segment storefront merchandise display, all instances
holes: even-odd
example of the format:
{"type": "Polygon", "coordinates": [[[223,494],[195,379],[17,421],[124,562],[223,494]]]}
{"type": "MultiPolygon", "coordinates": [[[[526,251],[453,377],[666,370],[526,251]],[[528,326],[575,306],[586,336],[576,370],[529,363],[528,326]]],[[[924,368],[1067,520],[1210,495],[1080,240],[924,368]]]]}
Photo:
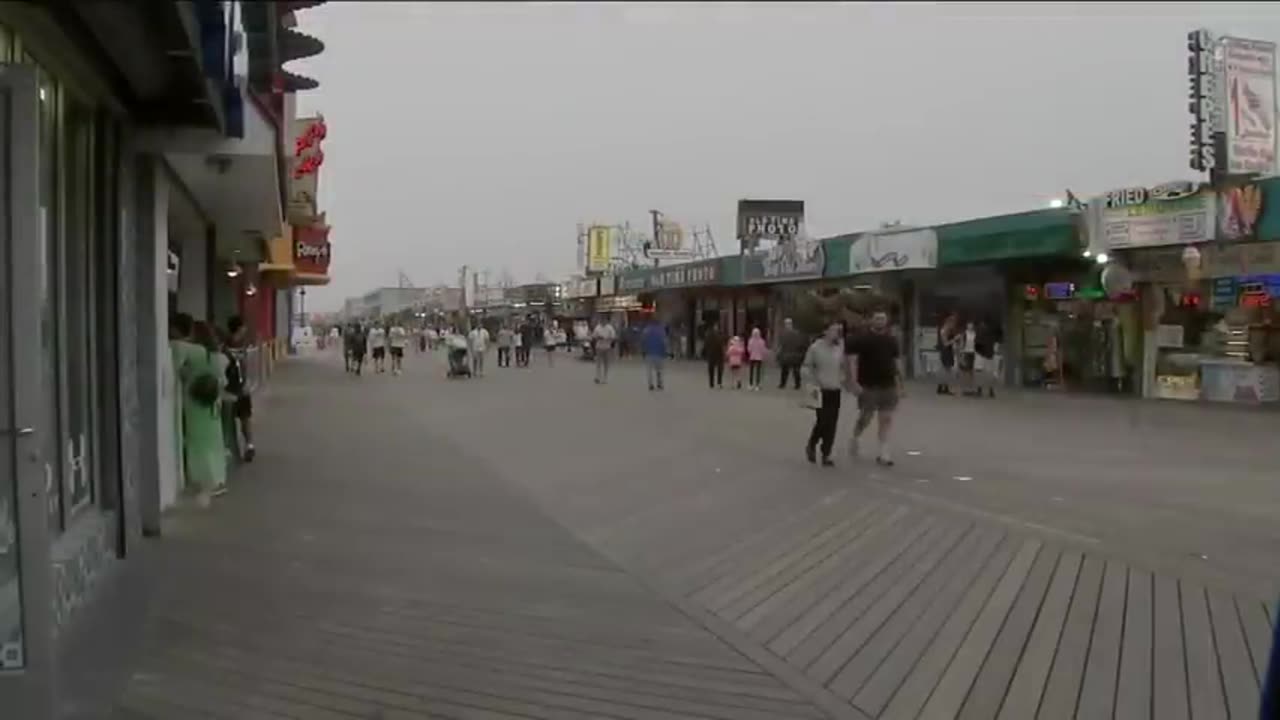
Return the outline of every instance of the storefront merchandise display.
{"type": "Polygon", "coordinates": [[[1208,279],[1196,282],[1158,285],[1152,291],[1161,309],[1155,336],[1157,351],[1153,395],[1161,398],[1254,404],[1280,401],[1280,319],[1273,299],[1280,294],[1280,275],[1255,275],[1208,279]]]}

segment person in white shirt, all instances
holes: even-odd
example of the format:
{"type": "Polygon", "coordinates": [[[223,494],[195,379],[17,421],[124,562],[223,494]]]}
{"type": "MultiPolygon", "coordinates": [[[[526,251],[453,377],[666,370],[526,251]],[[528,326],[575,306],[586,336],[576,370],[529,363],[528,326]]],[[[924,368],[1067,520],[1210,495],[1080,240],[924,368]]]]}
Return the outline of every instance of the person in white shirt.
{"type": "Polygon", "coordinates": [[[517,336],[511,328],[507,325],[503,324],[498,331],[496,336],[497,352],[497,361],[498,367],[510,367],[512,349],[515,344],[517,336]]]}
{"type": "Polygon", "coordinates": [[[402,372],[404,352],[408,344],[408,333],[401,325],[393,325],[389,332],[389,341],[393,375],[398,375],[402,372]]]}
{"type": "Polygon", "coordinates": [[[490,338],[488,331],[482,326],[477,326],[468,333],[468,342],[473,375],[482,376],[484,372],[484,365],[485,355],[490,338]]]}
{"type": "Polygon", "coordinates": [[[376,372],[382,374],[385,370],[386,342],[387,343],[386,331],[384,327],[379,325],[373,325],[369,330],[367,340],[370,349],[376,372]]]}
{"type": "Polygon", "coordinates": [[[595,374],[595,384],[606,384],[612,360],[612,356],[617,338],[616,330],[607,319],[595,326],[592,336],[594,342],[595,374]]]}

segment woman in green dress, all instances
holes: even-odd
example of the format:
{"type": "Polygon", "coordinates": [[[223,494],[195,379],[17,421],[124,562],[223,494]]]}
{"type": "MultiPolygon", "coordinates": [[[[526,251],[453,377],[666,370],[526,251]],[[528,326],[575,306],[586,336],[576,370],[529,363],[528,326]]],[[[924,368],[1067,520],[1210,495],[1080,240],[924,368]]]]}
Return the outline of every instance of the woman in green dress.
{"type": "Polygon", "coordinates": [[[191,340],[175,341],[175,360],[177,374],[183,390],[183,436],[187,484],[195,491],[198,503],[203,507],[207,507],[212,496],[222,494],[226,487],[226,453],[221,414],[221,399],[225,383],[225,359],[219,350],[215,334],[208,324],[202,321],[194,323],[191,340]]]}

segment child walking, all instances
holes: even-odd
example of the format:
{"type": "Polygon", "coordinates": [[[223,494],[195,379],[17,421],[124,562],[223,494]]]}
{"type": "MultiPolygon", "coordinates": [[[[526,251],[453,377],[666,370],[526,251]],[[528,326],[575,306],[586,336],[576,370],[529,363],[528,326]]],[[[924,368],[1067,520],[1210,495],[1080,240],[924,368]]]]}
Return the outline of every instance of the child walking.
{"type": "Polygon", "coordinates": [[[742,381],[743,367],[746,356],[746,348],[740,336],[735,335],[731,339],[728,347],[726,351],[726,357],[730,371],[731,379],[734,385],[735,389],[741,389],[743,385],[742,381]]]}

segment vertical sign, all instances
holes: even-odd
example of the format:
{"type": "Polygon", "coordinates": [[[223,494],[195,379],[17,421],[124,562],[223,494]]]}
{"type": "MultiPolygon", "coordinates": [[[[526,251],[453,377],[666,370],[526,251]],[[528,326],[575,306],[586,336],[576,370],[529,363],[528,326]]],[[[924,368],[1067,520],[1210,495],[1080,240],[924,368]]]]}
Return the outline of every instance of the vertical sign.
{"type": "Polygon", "coordinates": [[[1214,58],[1214,39],[1207,30],[1201,29],[1188,33],[1188,74],[1190,87],[1189,110],[1192,116],[1190,146],[1190,167],[1201,172],[1211,172],[1219,167],[1214,135],[1219,129],[1221,112],[1218,102],[1218,78],[1214,58]]]}
{"type": "Polygon", "coordinates": [[[1226,171],[1230,174],[1272,174],[1275,169],[1276,141],[1276,45],[1270,42],[1229,37],[1222,40],[1225,91],[1226,171]]]}
{"type": "Polygon", "coordinates": [[[587,272],[603,272],[608,270],[611,264],[613,255],[613,228],[606,226],[593,226],[588,229],[587,246],[587,272]]]}

